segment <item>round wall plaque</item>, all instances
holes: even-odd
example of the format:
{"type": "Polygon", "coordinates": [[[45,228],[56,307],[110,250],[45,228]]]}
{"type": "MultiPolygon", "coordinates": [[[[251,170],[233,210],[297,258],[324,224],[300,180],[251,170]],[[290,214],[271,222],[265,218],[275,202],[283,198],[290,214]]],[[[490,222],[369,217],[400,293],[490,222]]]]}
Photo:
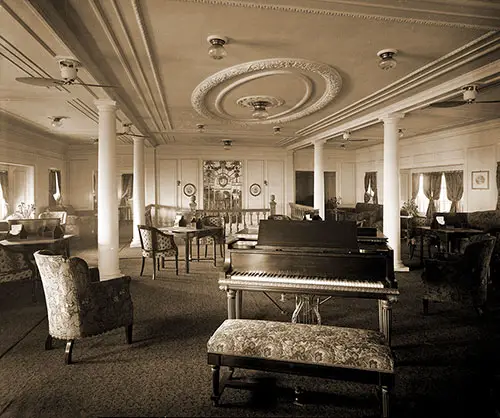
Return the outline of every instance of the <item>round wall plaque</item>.
{"type": "Polygon", "coordinates": [[[185,196],[189,197],[193,196],[196,192],[196,186],[191,183],[186,183],[183,189],[185,196]]]}
{"type": "Polygon", "coordinates": [[[251,195],[255,197],[259,196],[261,192],[261,187],[259,184],[255,183],[251,185],[249,189],[251,195]]]}

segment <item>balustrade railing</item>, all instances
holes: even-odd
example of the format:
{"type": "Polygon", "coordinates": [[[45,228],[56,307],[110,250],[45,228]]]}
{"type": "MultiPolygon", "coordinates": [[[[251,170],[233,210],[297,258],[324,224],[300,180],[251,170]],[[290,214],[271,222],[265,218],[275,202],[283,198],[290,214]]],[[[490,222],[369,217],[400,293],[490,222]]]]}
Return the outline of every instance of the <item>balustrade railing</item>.
{"type": "Polygon", "coordinates": [[[313,215],[316,211],[314,207],[289,202],[290,211],[291,211],[290,217],[295,220],[303,220],[306,214],[313,215]]]}
{"type": "Polygon", "coordinates": [[[224,220],[226,236],[248,227],[257,227],[261,219],[267,219],[272,212],[270,208],[248,209],[221,209],[217,210],[213,209],[196,209],[193,214],[192,208],[181,208],[173,206],[161,205],[151,205],[146,206],[145,216],[147,225],[159,227],[169,226],[173,226],[175,221],[176,215],[182,214],[189,223],[194,216],[197,219],[206,216],[217,216],[224,220]]]}

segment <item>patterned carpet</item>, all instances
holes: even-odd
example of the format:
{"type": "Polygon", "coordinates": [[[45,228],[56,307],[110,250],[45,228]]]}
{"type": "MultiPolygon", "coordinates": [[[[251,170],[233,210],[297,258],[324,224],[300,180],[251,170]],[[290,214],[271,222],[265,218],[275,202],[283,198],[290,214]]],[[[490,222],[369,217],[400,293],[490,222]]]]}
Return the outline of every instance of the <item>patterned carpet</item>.
{"type": "MultiPolygon", "coordinates": [[[[31,302],[30,283],[16,283],[0,289],[0,417],[196,416],[294,416],[377,417],[379,403],[373,386],[239,370],[237,376],[251,376],[259,385],[259,391],[226,389],[222,397],[222,407],[213,408],[210,401],[211,375],[206,359],[206,341],[226,316],[226,296],[217,286],[218,270],[210,261],[193,262],[190,275],[184,274],[184,262],[180,263],[181,273],[176,277],[173,263],[169,263],[155,281],[151,280],[152,264],[147,262],[145,276],[140,277],[140,251],[124,244],[120,252],[120,270],[133,277],[131,288],[135,312],[133,345],[125,345],[125,332],[121,330],[76,342],[73,357],[75,364],[63,365],[64,343],[56,342],[53,351],[43,349],[47,330],[43,292],[38,288],[38,303],[31,302]],[[310,392],[309,404],[298,406],[293,404],[293,387],[299,385],[310,392]]],[[[393,417],[494,417],[491,391],[494,386],[493,378],[500,373],[499,361],[500,335],[498,316],[480,321],[473,310],[463,310],[447,304],[431,304],[431,315],[423,317],[421,313],[419,270],[397,274],[401,296],[394,308],[393,338],[397,378],[392,407],[393,417]]],[[[376,302],[355,299],[334,299],[322,305],[323,323],[342,326],[377,328],[376,302]]],[[[245,318],[287,320],[261,293],[248,293],[245,297],[245,318]]],[[[81,256],[94,265],[97,261],[95,249],[76,243],[72,254],[81,256]]],[[[291,296],[282,305],[290,312],[294,309],[291,296]]]]}

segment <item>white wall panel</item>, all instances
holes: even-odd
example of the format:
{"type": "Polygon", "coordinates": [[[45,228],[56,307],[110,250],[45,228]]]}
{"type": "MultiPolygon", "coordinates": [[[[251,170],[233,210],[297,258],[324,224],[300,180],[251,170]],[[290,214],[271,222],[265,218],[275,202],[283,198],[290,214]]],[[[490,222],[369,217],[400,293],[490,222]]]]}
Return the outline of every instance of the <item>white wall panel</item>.
{"type": "Polygon", "coordinates": [[[269,203],[271,195],[274,194],[276,199],[276,213],[280,214],[284,214],[287,206],[287,202],[285,202],[285,183],[284,162],[282,161],[269,160],[267,163],[267,174],[266,179],[268,183],[267,188],[264,184],[265,196],[265,203],[263,207],[270,207],[269,203]]]}
{"type": "Polygon", "coordinates": [[[178,189],[181,188],[177,184],[178,161],[175,159],[163,159],[158,161],[159,196],[158,203],[162,205],[177,206],[178,198],[178,189]]]}
{"type": "Polygon", "coordinates": [[[342,197],[342,205],[351,207],[355,205],[356,201],[356,192],[355,194],[356,186],[356,167],[354,163],[342,163],[341,168],[339,172],[337,172],[337,182],[340,186],[338,190],[338,197],[342,197]]]}
{"type": "Polygon", "coordinates": [[[266,207],[264,200],[264,183],[263,185],[264,177],[264,160],[248,160],[246,167],[246,180],[244,183],[244,187],[243,194],[246,196],[247,206],[250,209],[262,208],[266,207]],[[254,183],[260,185],[262,191],[259,196],[252,196],[249,191],[252,184],[254,183]]]}
{"type": "Polygon", "coordinates": [[[196,201],[200,203],[200,197],[202,193],[199,186],[199,170],[200,160],[196,159],[180,159],[180,179],[181,183],[179,192],[180,196],[178,203],[181,207],[185,208],[189,208],[189,204],[192,198],[187,196],[183,193],[184,186],[189,183],[193,184],[196,188],[196,201]]]}
{"type": "Polygon", "coordinates": [[[72,160],[70,166],[70,181],[71,183],[69,199],[75,210],[93,210],[92,182],[93,180],[93,165],[87,160],[72,160]]]}

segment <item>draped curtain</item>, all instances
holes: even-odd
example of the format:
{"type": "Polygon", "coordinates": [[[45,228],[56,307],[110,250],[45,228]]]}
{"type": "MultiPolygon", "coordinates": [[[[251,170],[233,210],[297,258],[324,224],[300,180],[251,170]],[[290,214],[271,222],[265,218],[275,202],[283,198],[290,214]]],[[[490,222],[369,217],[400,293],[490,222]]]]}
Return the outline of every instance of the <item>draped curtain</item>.
{"type": "Polygon", "coordinates": [[[447,192],[447,197],[451,202],[450,213],[457,212],[458,203],[461,199],[463,195],[463,171],[454,171],[450,172],[444,172],[445,177],[447,192]]]}
{"type": "Polygon", "coordinates": [[[129,200],[133,198],[133,174],[128,173],[126,174],[122,174],[122,192],[120,206],[126,206],[129,200]]]}
{"type": "Polygon", "coordinates": [[[496,180],[497,190],[497,202],[496,209],[499,210],[500,210],[500,162],[497,162],[496,180]]]}
{"type": "Polygon", "coordinates": [[[411,200],[414,202],[417,197],[419,189],[419,185],[420,173],[413,173],[412,175],[412,179],[411,200]]]}
{"type": "Polygon", "coordinates": [[[364,191],[365,189],[364,198],[364,203],[368,203],[371,198],[373,203],[378,203],[377,182],[377,172],[367,172],[365,173],[364,182],[364,191]],[[370,186],[373,193],[373,198],[368,192],[370,186]]]}
{"type": "Polygon", "coordinates": [[[62,192],[61,183],[61,172],[58,170],[49,170],[49,207],[54,207],[58,205],[62,201],[62,197],[61,190],[62,192]]]}
{"type": "Polygon", "coordinates": [[[4,200],[7,207],[8,207],[9,203],[9,197],[8,176],[8,171],[0,171],[0,188],[2,189],[3,197],[4,200]]]}
{"type": "Polygon", "coordinates": [[[436,211],[434,201],[440,199],[440,193],[442,173],[440,172],[433,172],[429,173],[423,173],[423,191],[425,195],[429,200],[429,203],[426,214],[426,215],[429,220],[436,211]]]}

